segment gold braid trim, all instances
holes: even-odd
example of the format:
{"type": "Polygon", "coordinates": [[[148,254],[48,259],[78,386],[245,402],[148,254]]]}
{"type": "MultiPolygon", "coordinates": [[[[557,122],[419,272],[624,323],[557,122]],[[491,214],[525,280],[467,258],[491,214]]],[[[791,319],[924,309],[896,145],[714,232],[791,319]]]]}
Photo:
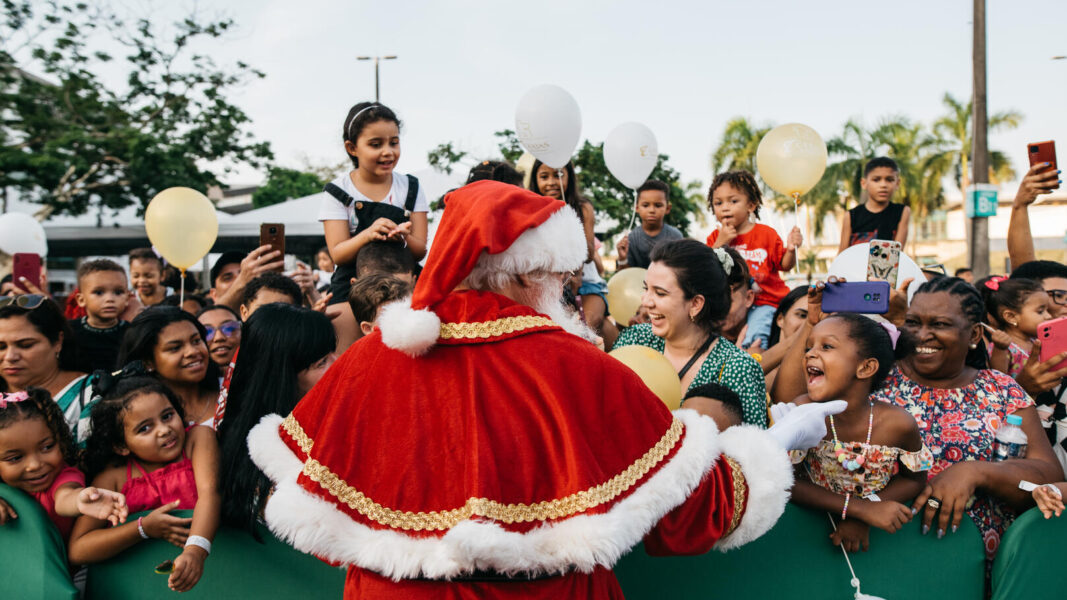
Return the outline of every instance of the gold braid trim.
{"type": "Polygon", "coordinates": [[[310,455],[313,444],[313,442],[303,429],[294,416],[290,413],[283,421],[282,426],[289,435],[298,445],[305,454],[310,455]]]}
{"type": "Polygon", "coordinates": [[[439,339],[486,339],[534,328],[556,326],[555,322],[546,317],[533,315],[525,316],[510,317],[484,322],[473,322],[441,323],[439,339]]]}
{"type": "MultiPolygon", "coordinates": [[[[626,469],[606,482],[563,498],[531,504],[504,504],[485,498],[469,498],[462,507],[444,511],[416,512],[393,510],[375,502],[349,485],[317,460],[308,458],[302,472],[343,503],[370,520],[393,529],[421,531],[434,531],[447,530],[465,520],[477,516],[509,524],[563,518],[609,502],[630,488],[668,455],[678,442],[685,427],[675,418],[668,430],[656,444],[626,469]]],[[[287,425],[286,432],[298,430],[299,424],[292,430],[287,425]]]]}
{"type": "Polygon", "coordinates": [[[736,460],[728,456],[722,455],[730,468],[733,485],[733,513],[730,524],[721,537],[724,538],[732,533],[738,527],[746,507],[747,485],[746,480],[740,465],[736,460]]]}

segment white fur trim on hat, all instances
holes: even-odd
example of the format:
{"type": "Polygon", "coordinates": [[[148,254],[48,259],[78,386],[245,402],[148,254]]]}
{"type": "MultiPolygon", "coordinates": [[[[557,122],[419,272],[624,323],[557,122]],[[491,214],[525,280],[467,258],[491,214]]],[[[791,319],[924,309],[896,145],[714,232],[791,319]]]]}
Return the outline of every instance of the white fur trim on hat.
{"type": "Polygon", "coordinates": [[[415,310],[411,308],[411,297],[383,305],[378,318],[378,328],[381,333],[383,343],[388,347],[402,351],[412,356],[420,356],[433,347],[439,337],[441,322],[439,317],[429,309],[415,310]]]}
{"type": "Polygon", "coordinates": [[[715,548],[723,551],[738,547],[758,538],[771,529],[783,513],[794,481],[791,461],[787,452],[783,451],[779,443],[764,430],[754,426],[735,426],[724,430],[719,437],[720,448],[723,454],[732,458],[740,464],[749,491],[741,521],[733,532],[716,543],[715,548]]]}
{"type": "Polygon", "coordinates": [[[482,254],[467,280],[475,289],[482,289],[493,273],[524,274],[539,271],[561,273],[570,272],[583,266],[588,256],[588,249],[581,220],[571,207],[564,205],[543,223],[522,233],[508,249],[498,254],[482,254]]]}
{"type": "MultiPolygon", "coordinates": [[[[560,573],[572,569],[587,573],[599,566],[611,568],[629,549],[636,545],[661,518],[684,502],[719,458],[721,435],[712,420],[685,408],[674,413],[684,424],[687,432],[676,454],[654,474],[605,513],[578,515],[543,524],[525,533],[509,531],[490,521],[468,520],[458,524],[441,537],[414,537],[395,530],[371,528],[355,521],[329,501],[307,491],[296,481],[304,466],[282,440],[278,428],[283,419],[277,415],[266,415],[248,434],[250,458],[277,484],[263,515],[273,533],[299,550],[346,565],[357,565],[394,579],[418,577],[445,579],[480,569],[508,573],[560,573]]],[[[752,499],[762,500],[757,481],[750,481],[750,500],[744,519],[757,512],[752,499]]],[[[753,452],[732,454],[748,470],[753,452]]],[[[760,433],[744,427],[734,439],[760,433]]],[[[787,455],[776,445],[772,450],[788,463],[787,455]]]]}

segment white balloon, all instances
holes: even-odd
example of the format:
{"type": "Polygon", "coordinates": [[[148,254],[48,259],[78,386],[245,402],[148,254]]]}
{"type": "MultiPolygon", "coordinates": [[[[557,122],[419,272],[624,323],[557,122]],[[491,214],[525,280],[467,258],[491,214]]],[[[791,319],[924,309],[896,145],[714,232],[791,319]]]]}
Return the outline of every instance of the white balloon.
{"type": "MultiPolygon", "coordinates": [[[[861,243],[849,247],[833,260],[828,270],[828,275],[843,277],[848,281],[867,281],[867,268],[870,252],[870,243],[861,243]]],[[[926,281],[926,276],[917,263],[907,255],[902,252],[899,261],[897,285],[909,278],[915,279],[908,289],[909,303],[920,285],[926,281]]]]}
{"type": "Polygon", "coordinates": [[[515,113],[516,134],[523,147],[543,163],[554,169],[563,168],[570,160],[579,140],[581,129],[581,114],[577,103],[569,93],[559,86],[548,84],[544,84],[529,90],[520,100],[515,113]]]}
{"type": "Polygon", "coordinates": [[[628,122],[619,125],[610,132],[604,142],[603,155],[607,167],[614,177],[631,189],[637,189],[645,182],[655,167],[658,159],[658,146],[655,136],[651,130],[641,123],[628,122]]]}
{"type": "Polygon", "coordinates": [[[47,242],[44,227],[29,214],[12,212],[0,215],[0,251],[10,255],[17,253],[34,253],[43,257],[47,255],[47,242]]]}

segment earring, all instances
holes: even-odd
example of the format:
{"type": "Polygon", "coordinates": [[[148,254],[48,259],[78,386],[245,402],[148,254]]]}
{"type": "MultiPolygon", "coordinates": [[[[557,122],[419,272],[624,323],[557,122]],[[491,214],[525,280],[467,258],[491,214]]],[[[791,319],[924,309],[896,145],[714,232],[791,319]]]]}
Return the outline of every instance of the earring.
{"type": "Polygon", "coordinates": [[[1017,322],[1009,322],[1012,327],[1017,327],[1017,322]]]}
{"type": "Polygon", "coordinates": [[[692,315],[691,313],[690,318],[691,322],[695,323],[695,315],[692,315]]]}
{"type": "Polygon", "coordinates": [[[969,346],[971,350],[977,349],[977,344],[973,343],[969,346]]]}

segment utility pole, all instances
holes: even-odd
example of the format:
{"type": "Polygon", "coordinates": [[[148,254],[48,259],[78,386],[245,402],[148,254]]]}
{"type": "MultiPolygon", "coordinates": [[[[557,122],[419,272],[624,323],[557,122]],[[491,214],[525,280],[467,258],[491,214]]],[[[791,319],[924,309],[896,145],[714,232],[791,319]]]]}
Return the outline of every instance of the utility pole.
{"type": "Polygon", "coordinates": [[[397,59],[397,55],[388,55],[384,56],[361,56],[357,57],[358,61],[374,60],[375,78],[375,102],[380,103],[380,95],[379,62],[382,60],[393,60],[397,59]]]}
{"type": "MultiPolygon", "coordinates": [[[[986,23],[985,0],[973,0],[973,64],[972,167],[973,171],[972,182],[978,184],[989,182],[989,169],[986,80],[986,23]]],[[[971,229],[970,265],[976,279],[988,276],[990,271],[989,235],[987,217],[976,216],[971,221],[971,229]]]]}

